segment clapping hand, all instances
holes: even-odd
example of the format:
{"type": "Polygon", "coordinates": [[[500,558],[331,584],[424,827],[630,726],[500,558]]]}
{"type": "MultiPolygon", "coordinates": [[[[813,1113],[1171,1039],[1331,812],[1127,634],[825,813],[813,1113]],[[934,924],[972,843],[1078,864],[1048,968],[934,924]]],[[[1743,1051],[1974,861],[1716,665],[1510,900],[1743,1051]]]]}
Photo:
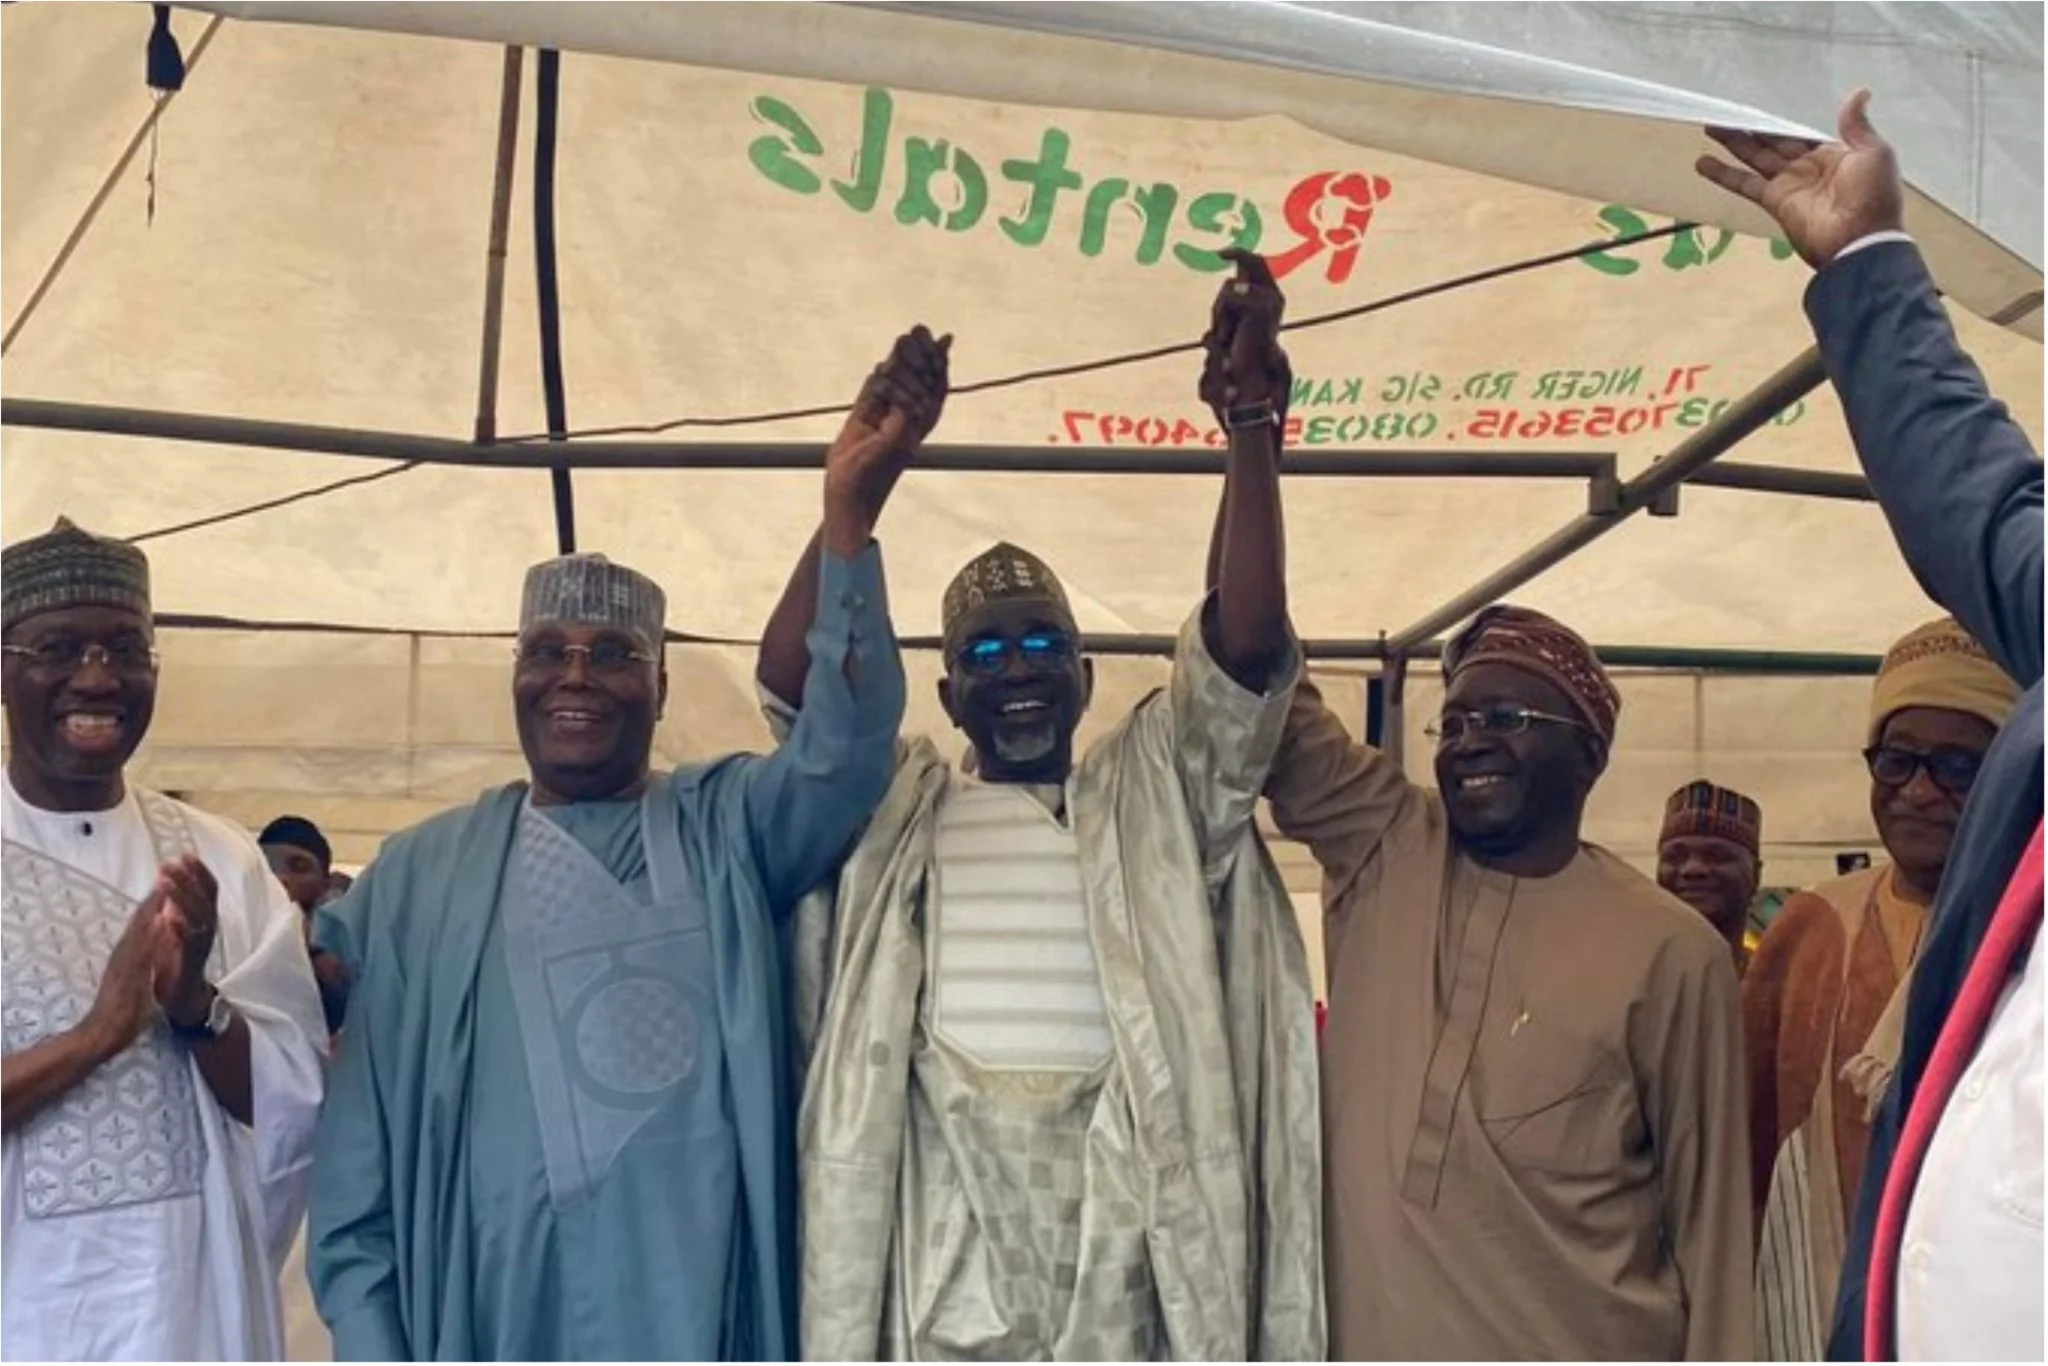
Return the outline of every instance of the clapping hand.
{"type": "Polygon", "coordinates": [[[188,855],[161,866],[158,888],[164,899],[159,915],[162,925],[155,976],[155,995],[166,1016],[181,1025],[202,1022],[209,1004],[204,973],[218,930],[218,890],[216,880],[204,863],[188,855]]]}
{"type": "Polygon", "coordinates": [[[137,905],[103,968],[93,1002],[84,1021],[102,1039],[107,1056],[126,1048],[152,1020],[157,1002],[153,981],[175,950],[163,914],[168,895],[160,884],[137,905]]]}

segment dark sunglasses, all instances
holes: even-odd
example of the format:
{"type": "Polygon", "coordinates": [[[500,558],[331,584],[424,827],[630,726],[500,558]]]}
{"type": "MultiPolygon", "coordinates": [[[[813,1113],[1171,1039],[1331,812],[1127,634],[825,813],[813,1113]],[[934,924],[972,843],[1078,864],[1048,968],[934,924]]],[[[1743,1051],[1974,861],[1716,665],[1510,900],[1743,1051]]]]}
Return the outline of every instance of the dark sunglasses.
{"type": "Polygon", "coordinates": [[[1935,786],[1953,795],[1964,795],[1971,789],[1981,768],[1981,756],[1964,750],[1944,749],[1923,753],[1891,746],[1878,746],[1866,750],[1864,755],[1870,774],[1875,781],[1887,787],[1900,788],[1909,784],[1920,769],[1925,768],[1935,786]]]}
{"type": "Polygon", "coordinates": [[[1001,636],[984,636],[970,641],[958,651],[957,659],[961,666],[972,673],[994,675],[1006,669],[1013,653],[1022,658],[1027,668],[1039,672],[1048,672],[1063,667],[1072,656],[1074,644],[1064,632],[1053,630],[1038,630],[1013,639],[1001,636]]]}

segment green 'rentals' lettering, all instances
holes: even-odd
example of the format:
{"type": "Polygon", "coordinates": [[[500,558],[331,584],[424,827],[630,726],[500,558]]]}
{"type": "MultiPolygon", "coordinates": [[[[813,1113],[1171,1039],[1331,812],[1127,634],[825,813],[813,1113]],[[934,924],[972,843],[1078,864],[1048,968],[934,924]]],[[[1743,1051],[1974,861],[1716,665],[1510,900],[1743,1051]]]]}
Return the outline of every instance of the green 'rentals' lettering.
{"type": "Polygon", "coordinates": [[[1050,127],[1042,135],[1040,154],[1035,161],[1006,160],[1000,164],[1004,178],[1031,187],[1031,192],[1022,218],[1014,220],[1006,217],[999,220],[1002,230],[1016,244],[1027,247],[1040,245],[1045,239],[1053,219],[1057,198],[1062,189],[1079,189],[1083,183],[1082,177],[1067,167],[1066,160],[1070,147],[1070,136],[1062,130],[1050,127]]]}
{"type": "Polygon", "coordinates": [[[800,194],[816,194],[822,186],[822,180],[811,168],[796,160],[794,154],[814,157],[823,154],[823,144],[813,129],[793,107],[771,96],[762,95],[751,104],[750,111],[756,120],[774,125],[782,133],[763,136],[748,146],[749,160],[760,173],[777,185],[800,194]]]}

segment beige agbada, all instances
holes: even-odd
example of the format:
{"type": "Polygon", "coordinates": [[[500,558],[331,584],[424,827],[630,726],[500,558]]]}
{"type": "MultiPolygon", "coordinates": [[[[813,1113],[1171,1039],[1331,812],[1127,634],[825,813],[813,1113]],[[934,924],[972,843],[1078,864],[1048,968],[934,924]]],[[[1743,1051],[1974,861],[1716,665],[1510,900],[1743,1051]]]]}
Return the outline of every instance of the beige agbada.
{"type": "MultiPolygon", "coordinates": [[[[1235,685],[1204,648],[1197,612],[1181,633],[1170,689],[1153,695],[1077,764],[1063,795],[1078,843],[1086,912],[1113,1043],[1106,1078],[1081,1101],[1080,1161],[1042,1164],[1057,1190],[1029,1191],[978,1163],[920,1162],[920,1151],[973,1151],[988,1119],[972,1074],[933,1085],[921,1012],[937,812],[952,774],[927,740],[908,744],[895,782],[832,892],[815,893],[796,914],[796,995],[807,1065],[799,1120],[803,1354],[808,1359],[1012,1359],[1023,1350],[1087,1360],[1156,1330],[1162,1355],[1181,1360],[1323,1360],[1325,1347],[1313,991],[1293,906],[1253,827],[1253,810],[1289,704],[1292,678],[1262,698],[1235,685]],[[1051,1286],[1053,1328],[1024,1322],[1045,1312],[1046,1288],[1006,1282],[1001,1205],[1035,1211],[1051,1203],[1072,1211],[1087,1247],[1109,1249],[1110,1265],[1081,1266],[1079,1287],[1051,1286]]],[[[1043,1122],[1076,1122],[1072,1104],[1043,1122]]]]}
{"type": "Polygon", "coordinates": [[[1268,788],[1280,829],[1310,845],[1323,869],[1331,1005],[1324,1045],[1326,1228],[1333,1359],[1732,1360],[1751,1351],[1751,1288],[1744,1071],[1736,978],[1725,943],[1700,916],[1605,851],[1589,845],[1557,876],[1523,880],[1487,870],[1458,852],[1437,794],[1410,783],[1383,753],[1354,743],[1311,685],[1299,686],[1268,788]]]}

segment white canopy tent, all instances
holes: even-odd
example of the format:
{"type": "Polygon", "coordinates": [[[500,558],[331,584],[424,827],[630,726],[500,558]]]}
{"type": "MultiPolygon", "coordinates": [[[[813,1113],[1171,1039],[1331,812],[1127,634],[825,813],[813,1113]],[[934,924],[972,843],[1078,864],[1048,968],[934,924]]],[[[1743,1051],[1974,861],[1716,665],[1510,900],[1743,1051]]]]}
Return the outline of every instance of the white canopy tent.
{"type": "MultiPolygon", "coordinates": [[[[933,462],[903,483],[883,527],[900,630],[929,635],[950,572],[997,536],[1031,546],[1061,570],[1087,631],[1148,638],[1172,631],[1199,594],[1214,475],[993,471],[1055,457],[1080,470],[1140,465],[1205,437],[1189,354],[1087,370],[1084,363],[1193,340],[1205,325],[1218,247],[1238,239],[1278,258],[1296,321],[1684,220],[1705,226],[1443,292],[1290,335],[1301,424],[1287,489],[1296,624],[1310,639],[1426,645],[1473,586],[1590,509],[1585,549],[1512,592],[1630,659],[1694,667],[1625,670],[1622,739],[1591,816],[1592,837],[1646,860],[1666,792],[1703,773],[1763,800],[1771,882],[1805,882],[1871,839],[1859,759],[1868,657],[1933,612],[1857,484],[1839,409],[1825,386],[1797,398],[1708,475],[1831,497],[1687,487],[1673,516],[1619,520],[1614,486],[1704,431],[1811,344],[1798,301],[1808,271],[1769,242],[1764,220],[1693,178],[1705,121],[1797,132],[1827,127],[1842,90],[1863,80],[1917,187],[1909,216],[1994,387],[2040,439],[2042,11],[2030,5],[1228,5],[218,4],[176,12],[189,77],[146,138],[145,6],[14,4],[1,17],[6,438],[0,528],[11,542],[66,513],[101,532],[149,538],[167,661],[145,775],[253,823],[290,808],[320,819],[352,859],[394,828],[517,772],[505,640],[523,567],[557,548],[551,480],[541,469],[395,463],[365,455],[545,462],[533,445],[474,447],[506,44],[561,49],[553,211],[570,431],[720,418],[584,453],[716,462],[782,461],[783,468],[583,469],[573,475],[576,540],[651,572],[670,589],[670,627],[698,641],[755,639],[819,508],[814,464],[834,419],[762,417],[844,403],[898,330],[917,320],[954,333],[958,385],[1060,369],[1059,376],[955,396],[933,462]],[[385,476],[246,516],[210,519],[363,475],[385,476]],[[1352,460],[1402,477],[1310,477],[1352,460]]],[[[494,430],[515,436],[547,430],[535,316],[535,61],[519,87],[494,430]]],[[[675,645],[664,761],[763,744],[746,644],[675,645]]],[[[1157,658],[1104,658],[1098,727],[1163,679],[1157,658]]],[[[914,654],[912,726],[942,733],[929,651],[914,654]]],[[[1424,649],[1401,722],[1412,750],[1434,705],[1424,649]]],[[[1333,696],[1363,721],[1365,663],[1327,663],[1333,696]]]]}

